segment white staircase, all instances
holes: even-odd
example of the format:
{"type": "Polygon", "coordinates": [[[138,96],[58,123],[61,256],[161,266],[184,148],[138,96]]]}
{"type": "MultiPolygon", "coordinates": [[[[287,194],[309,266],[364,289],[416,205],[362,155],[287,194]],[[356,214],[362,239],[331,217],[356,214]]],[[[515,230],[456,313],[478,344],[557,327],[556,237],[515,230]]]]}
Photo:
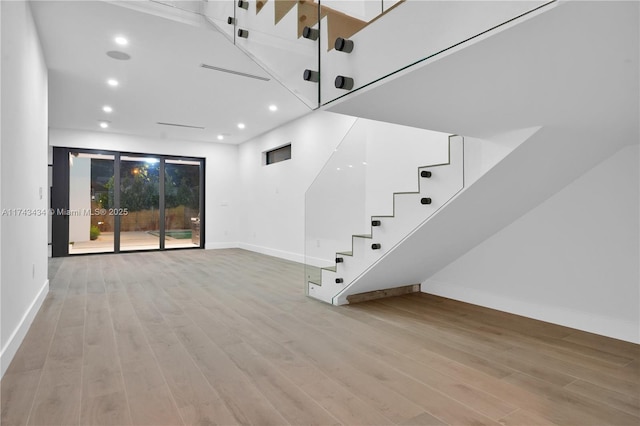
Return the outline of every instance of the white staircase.
{"type": "Polygon", "coordinates": [[[391,215],[371,216],[370,221],[370,233],[352,235],[352,245],[336,253],[336,263],[321,268],[321,280],[311,280],[307,283],[309,295],[325,302],[337,304],[335,298],[338,294],[345,295],[354,293],[348,291],[351,284],[363,276],[378,262],[394,250],[410,234],[425,224],[451,199],[464,188],[464,138],[453,135],[449,137],[449,153],[447,163],[427,165],[418,168],[416,175],[418,182],[418,190],[414,192],[393,192],[393,207],[391,215]]]}

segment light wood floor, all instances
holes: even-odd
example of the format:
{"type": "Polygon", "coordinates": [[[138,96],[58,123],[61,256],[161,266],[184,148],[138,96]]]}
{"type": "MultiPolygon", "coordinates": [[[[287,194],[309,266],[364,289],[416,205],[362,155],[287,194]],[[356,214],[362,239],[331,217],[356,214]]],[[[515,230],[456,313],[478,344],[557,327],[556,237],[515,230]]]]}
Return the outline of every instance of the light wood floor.
{"type": "Polygon", "coordinates": [[[50,262],[51,291],[1,384],[2,425],[26,424],[137,425],[224,424],[278,425],[329,424],[367,425],[400,424],[606,425],[640,425],[640,346],[423,294],[418,294],[336,308],[304,297],[302,265],[240,250],[193,251],[137,253],[55,259],[50,262]]]}

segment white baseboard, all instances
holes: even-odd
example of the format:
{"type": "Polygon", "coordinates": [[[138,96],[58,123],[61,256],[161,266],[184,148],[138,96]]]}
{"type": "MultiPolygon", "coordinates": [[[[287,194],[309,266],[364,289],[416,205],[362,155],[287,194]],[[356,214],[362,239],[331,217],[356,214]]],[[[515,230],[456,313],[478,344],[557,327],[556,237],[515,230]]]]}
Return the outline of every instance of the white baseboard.
{"type": "Polygon", "coordinates": [[[47,279],[38,294],[29,307],[22,318],[18,326],[13,332],[0,353],[0,377],[2,377],[6,371],[18,350],[28,331],[45,298],[49,291],[49,280],[47,279]]]}
{"type": "Polygon", "coordinates": [[[244,243],[238,243],[239,248],[263,254],[280,258],[300,263],[304,263],[304,255],[275,249],[266,247],[260,246],[244,243]]]}
{"type": "Polygon", "coordinates": [[[476,289],[465,288],[430,279],[420,285],[422,292],[460,301],[543,321],[638,344],[640,340],[640,325],[631,321],[627,321],[580,311],[572,310],[558,306],[542,305],[521,300],[502,297],[498,295],[480,291],[476,289]]]}
{"type": "Polygon", "coordinates": [[[219,243],[213,242],[215,243],[205,243],[204,249],[208,250],[213,249],[222,249],[237,248],[239,247],[238,243],[233,242],[229,242],[219,243]]]}

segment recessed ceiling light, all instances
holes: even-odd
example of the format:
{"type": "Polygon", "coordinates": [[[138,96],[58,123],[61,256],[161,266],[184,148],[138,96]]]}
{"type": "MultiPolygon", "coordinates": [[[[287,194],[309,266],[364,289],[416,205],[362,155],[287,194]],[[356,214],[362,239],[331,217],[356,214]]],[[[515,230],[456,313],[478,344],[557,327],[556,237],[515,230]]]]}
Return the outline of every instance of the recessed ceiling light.
{"type": "Polygon", "coordinates": [[[125,37],[121,36],[117,36],[114,40],[118,45],[124,46],[128,45],[129,42],[128,41],[125,37]]]}
{"type": "Polygon", "coordinates": [[[237,127],[240,129],[244,129],[246,127],[244,123],[238,123],[237,127]]]}
{"type": "Polygon", "coordinates": [[[269,106],[269,110],[274,112],[278,110],[278,107],[275,105],[273,104],[269,106]]]}
{"type": "Polygon", "coordinates": [[[117,80],[113,79],[109,79],[108,81],[107,79],[107,84],[112,87],[116,87],[120,84],[119,83],[117,80]]]}
{"type": "Polygon", "coordinates": [[[217,136],[218,141],[219,140],[223,140],[224,138],[224,136],[220,134],[220,135],[217,136]]]}
{"type": "Polygon", "coordinates": [[[109,127],[108,123],[106,122],[100,122],[100,124],[99,124],[101,128],[105,129],[109,127]]]}
{"type": "Polygon", "coordinates": [[[111,106],[106,105],[104,106],[103,106],[102,110],[106,113],[111,113],[113,110],[111,106]]]}

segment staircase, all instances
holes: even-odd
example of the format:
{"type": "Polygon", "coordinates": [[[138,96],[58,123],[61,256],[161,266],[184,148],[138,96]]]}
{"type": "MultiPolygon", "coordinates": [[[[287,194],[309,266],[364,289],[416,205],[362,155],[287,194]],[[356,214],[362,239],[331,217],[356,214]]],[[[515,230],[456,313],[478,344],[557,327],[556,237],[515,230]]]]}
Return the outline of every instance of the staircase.
{"type": "Polygon", "coordinates": [[[350,247],[343,247],[335,253],[334,263],[320,268],[307,267],[307,284],[308,295],[328,303],[338,304],[335,298],[338,294],[348,295],[350,285],[368,272],[373,266],[390,253],[409,235],[417,229],[428,224],[429,220],[452,198],[464,188],[464,138],[454,135],[448,137],[448,158],[446,162],[421,166],[417,170],[417,191],[393,193],[391,214],[373,215],[368,220],[369,231],[364,234],[352,234],[350,247]]]}
{"type": "MultiPolygon", "coordinates": [[[[555,1],[537,0],[517,2],[447,2],[399,1],[372,17],[361,19],[331,7],[332,1],[294,0],[232,0],[220,2],[205,1],[205,16],[220,29],[241,49],[312,109],[331,103],[333,108],[340,108],[340,103],[359,97],[346,94],[418,64],[423,66],[489,37],[555,7],[555,1]]],[[[464,169],[464,142],[462,137],[450,136],[448,141],[449,153],[447,161],[418,166],[417,191],[401,191],[392,193],[392,210],[390,214],[372,214],[367,217],[367,230],[355,225],[348,242],[338,245],[331,260],[326,256],[315,256],[306,240],[306,291],[309,296],[334,304],[346,303],[349,295],[396,286],[417,284],[426,278],[424,274],[411,281],[385,275],[384,280],[374,279],[380,269],[376,266],[389,263],[405,242],[417,233],[427,234],[439,212],[466,187],[464,169]]],[[[332,203],[335,198],[347,197],[340,188],[333,187],[335,192],[326,194],[326,204],[332,203]]],[[[318,248],[325,248],[330,238],[314,237],[318,248]]],[[[436,251],[440,241],[427,242],[429,254],[436,251]]],[[[414,262],[425,262],[421,256],[405,255],[401,256],[414,262]]],[[[333,208],[340,215],[344,204],[336,202],[333,208]]],[[[381,101],[360,109],[375,108],[381,101]]],[[[341,227],[341,218],[337,217],[334,223],[341,227]]]]}

